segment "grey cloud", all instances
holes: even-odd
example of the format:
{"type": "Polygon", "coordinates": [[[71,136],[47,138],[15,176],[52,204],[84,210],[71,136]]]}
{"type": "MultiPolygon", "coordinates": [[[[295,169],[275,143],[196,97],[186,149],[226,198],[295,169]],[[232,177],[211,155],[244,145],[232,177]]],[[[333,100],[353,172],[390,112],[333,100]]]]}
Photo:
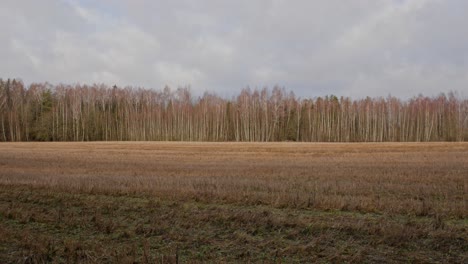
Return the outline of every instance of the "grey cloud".
{"type": "Polygon", "coordinates": [[[232,95],[247,85],[254,87],[281,85],[304,97],[328,94],[347,95],[355,97],[392,95],[407,97],[419,94],[435,95],[452,90],[463,92],[468,90],[468,36],[465,26],[468,21],[463,11],[468,9],[468,2],[461,0],[414,0],[394,1],[386,0],[326,1],[286,0],[232,1],[203,0],[199,1],[48,1],[1,1],[0,15],[7,23],[0,24],[0,55],[6,63],[0,64],[0,71],[4,77],[21,77],[26,82],[42,81],[61,82],[104,82],[110,84],[142,86],[159,89],[167,85],[173,87],[189,85],[199,94],[206,90],[223,95],[232,95]]]}

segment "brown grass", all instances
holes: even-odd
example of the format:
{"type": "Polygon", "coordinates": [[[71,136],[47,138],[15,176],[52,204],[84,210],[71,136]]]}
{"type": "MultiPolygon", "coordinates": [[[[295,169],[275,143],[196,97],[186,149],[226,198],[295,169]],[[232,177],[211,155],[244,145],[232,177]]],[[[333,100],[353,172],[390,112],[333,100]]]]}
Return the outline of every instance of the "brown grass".
{"type": "Polygon", "coordinates": [[[148,193],[180,199],[190,198],[205,201],[219,201],[223,203],[256,204],[265,204],[277,207],[289,207],[352,210],[371,212],[405,213],[418,215],[439,214],[452,217],[467,217],[466,200],[468,173],[468,143],[396,144],[355,144],[229,143],[15,143],[0,145],[0,185],[25,185],[65,189],[75,191],[134,194],[148,193]]]}
{"type": "Polygon", "coordinates": [[[461,262],[466,259],[462,252],[468,250],[467,237],[468,143],[375,143],[360,144],[262,143],[196,143],[101,142],[93,143],[0,143],[0,186],[2,193],[0,204],[0,235],[5,234],[4,242],[15,246],[0,246],[0,257],[61,260],[75,258],[92,262],[114,262],[122,252],[129,261],[175,261],[177,250],[185,260],[259,261],[300,260],[348,261],[352,262],[413,259],[417,261],[446,260],[461,262]],[[37,223],[54,223],[65,238],[57,241],[37,223]],[[88,232],[92,240],[71,238],[67,231],[81,225],[84,233],[88,232]],[[32,236],[42,236],[57,248],[48,248],[47,244],[34,245],[34,240],[27,240],[32,236]],[[118,253],[104,247],[91,246],[94,240],[121,248],[118,253]],[[158,237],[172,242],[165,244],[158,237]],[[75,198],[78,204],[70,207],[75,198]],[[233,234],[224,234],[224,228],[233,234]],[[176,223],[171,227],[170,218],[176,223]],[[147,219],[147,213],[154,216],[147,219]]]}

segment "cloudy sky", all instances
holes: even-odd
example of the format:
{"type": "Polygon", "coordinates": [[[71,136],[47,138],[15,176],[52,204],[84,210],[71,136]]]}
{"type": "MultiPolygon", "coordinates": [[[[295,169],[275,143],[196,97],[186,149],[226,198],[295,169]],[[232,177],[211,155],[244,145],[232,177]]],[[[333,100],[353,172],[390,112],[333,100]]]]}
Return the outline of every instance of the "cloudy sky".
{"type": "Polygon", "coordinates": [[[170,1],[116,0],[101,1],[87,0],[76,1],[68,0],[1,0],[0,5],[0,78],[19,77],[26,83],[48,81],[54,83],[100,83],[137,86],[160,89],[167,85],[173,88],[189,85],[194,93],[209,91],[225,96],[236,94],[245,86],[258,87],[280,85],[302,97],[310,97],[332,94],[356,97],[392,95],[406,97],[422,94],[430,96],[452,90],[468,95],[468,0],[235,0],[174,0],[170,1]]]}

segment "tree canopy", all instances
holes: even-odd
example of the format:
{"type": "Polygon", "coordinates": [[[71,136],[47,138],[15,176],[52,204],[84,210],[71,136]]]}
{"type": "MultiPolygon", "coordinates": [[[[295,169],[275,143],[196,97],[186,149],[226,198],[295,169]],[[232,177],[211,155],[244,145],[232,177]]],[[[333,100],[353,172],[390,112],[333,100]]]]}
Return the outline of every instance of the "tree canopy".
{"type": "Polygon", "coordinates": [[[237,97],[227,100],[209,92],[195,99],[188,88],[171,89],[167,87],[161,91],[138,88],[97,85],[51,85],[47,83],[35,83],[26,88],[20,80],[0,80],[0,141],[119,141],[130,140],[153,141],[290,141],[323,142],[446,141],[468,141],[468,100],[459,98],[453,93],[430,98],[420,95],[405,101],[394,97],[354,99],[332,95],[323,97],[301,99],[283,88],[243,89],[237,97]]]}

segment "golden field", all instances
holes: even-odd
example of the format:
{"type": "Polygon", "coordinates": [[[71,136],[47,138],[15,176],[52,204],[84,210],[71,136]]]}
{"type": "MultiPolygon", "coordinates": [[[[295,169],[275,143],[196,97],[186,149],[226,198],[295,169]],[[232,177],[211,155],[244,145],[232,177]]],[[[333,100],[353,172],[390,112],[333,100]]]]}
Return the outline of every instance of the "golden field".
{"type": "Polygon", "coordinates": [[[332,262],[465,262],[468,248],[467,196],[468,190],[468,143],[211,143],[143,142],[37,143],[0,143],[0,258],[7,262],[78,262],[91,263],[114,262],[164,263],[183,262],[307,262],[311,261],[332,262]]]}

